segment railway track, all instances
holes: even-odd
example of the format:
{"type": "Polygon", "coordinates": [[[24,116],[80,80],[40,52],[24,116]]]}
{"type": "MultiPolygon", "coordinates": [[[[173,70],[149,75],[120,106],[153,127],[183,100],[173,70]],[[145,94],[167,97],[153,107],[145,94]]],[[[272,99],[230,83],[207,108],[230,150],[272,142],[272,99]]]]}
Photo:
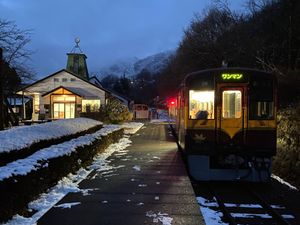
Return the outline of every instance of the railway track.
{"type": "Polygon", "coordinates": [[[222,220],[226,224],[235,225],[239,224],[244,225],[244,224],[267,225],[290,225],[299,224],[299,223],[291,211],[279,202],[265,198],[260,192],[260,187],[248,183],[234,182],[193,182],[193,186],[200,206],[208,209],[214,211],[219,214],[222,220]]]}

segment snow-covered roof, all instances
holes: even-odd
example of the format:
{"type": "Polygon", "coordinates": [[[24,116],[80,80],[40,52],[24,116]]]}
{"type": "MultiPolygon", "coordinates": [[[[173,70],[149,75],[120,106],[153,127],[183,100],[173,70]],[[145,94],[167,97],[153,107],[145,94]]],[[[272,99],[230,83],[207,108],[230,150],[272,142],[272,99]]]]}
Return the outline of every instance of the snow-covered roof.
{"type": "MultiPolygon", "coordinates": [[[[7,99],[10,105],[14,106],[14,105],[18,106],[22,106],[22,98],[18,97],[14,98],[15,97],[8,97],[7,99]]],[[[26,104],[30,99],[28,98],[24,98],[24,103],[26,104]]]]}

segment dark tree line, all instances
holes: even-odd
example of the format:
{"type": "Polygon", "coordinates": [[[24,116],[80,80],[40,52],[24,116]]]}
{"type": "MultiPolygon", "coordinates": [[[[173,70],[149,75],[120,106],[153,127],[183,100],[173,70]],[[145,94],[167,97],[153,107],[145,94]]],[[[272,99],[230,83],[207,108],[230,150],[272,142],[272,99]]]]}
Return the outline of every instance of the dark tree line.
{"type": "Polygon", "coordinates": [[[300,94],[299,86],[300,52],[300,1],[294,0],[249,0],[247,10],[242,13],[232,12],[226,3],[219,1],[212,7],[208,9],[203,13],[196,15],[189,27],[185,32],[183,40],[180,43],[175,56],[167,68],[162,73],[159,77],[158,88],[160,95],[169,95],[174,93],[186,74],[198,70],[210,68],[220,67],[223,61],[227,62],[228,66],[257,68],[273,72],[278,75],[282,88],[291,91],[288,98],[300,94]]]}

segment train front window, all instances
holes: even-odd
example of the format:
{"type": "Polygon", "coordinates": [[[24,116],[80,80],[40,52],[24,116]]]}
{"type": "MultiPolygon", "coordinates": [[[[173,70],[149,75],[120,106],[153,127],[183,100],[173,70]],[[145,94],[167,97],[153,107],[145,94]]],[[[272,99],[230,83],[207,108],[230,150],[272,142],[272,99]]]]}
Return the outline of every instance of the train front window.
{"type": "Polygon", "coordinates": [[[273,89],[273,80],[260,78],[256,78],[251,80],[249,91],[249,119],[252,120],[263,120],[274,119],[274,110],[273,89]]]}
{"type": "Polygon", "coordinates": [[[214,91],[206,91],[190,90],[189,93],[189,118],[192,119],[214,119],[214,91]]]}
{"type": "Polygon", "coordinates": [[[253,102],[253,100],[250,104],[250,119],[273,119],[274,117],[274,103],[272,102],[263,101],[253,102]]]}
{"type": "Polygon", "coordinates": [[[229,119],[240,118],[241,116],[241,104],[242,106],[241,97],[241,91],[237,90],[225,90],[227,91],[223,91],[222,96],[222,118],[229,119]]]}

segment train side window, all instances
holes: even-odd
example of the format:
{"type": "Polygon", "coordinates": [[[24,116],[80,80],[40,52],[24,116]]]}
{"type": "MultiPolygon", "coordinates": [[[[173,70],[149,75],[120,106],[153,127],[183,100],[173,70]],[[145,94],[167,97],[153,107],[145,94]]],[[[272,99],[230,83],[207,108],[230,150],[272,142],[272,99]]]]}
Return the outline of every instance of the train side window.
{"type": "Polygon", "coordinates": [[[222,118],[229,119],[233,119],[240,118],[241,116],[241,105],[242,105],[241,91],[237,90],[227,90],[222,92],[222,118]]]}
{"type": "Polygon", "coordinates": [[[189,93],[189,118],[192,119],[214,119],[214,91],[206,91],[190,90],[189,93]]]}
{"type": "Polygon", "coordinates": [[[274,104],[273,102],[263,101],[252,101],[250,104],[250,113],[249,115],[250,119],[273,119],[274,117],[274,104]]]}

